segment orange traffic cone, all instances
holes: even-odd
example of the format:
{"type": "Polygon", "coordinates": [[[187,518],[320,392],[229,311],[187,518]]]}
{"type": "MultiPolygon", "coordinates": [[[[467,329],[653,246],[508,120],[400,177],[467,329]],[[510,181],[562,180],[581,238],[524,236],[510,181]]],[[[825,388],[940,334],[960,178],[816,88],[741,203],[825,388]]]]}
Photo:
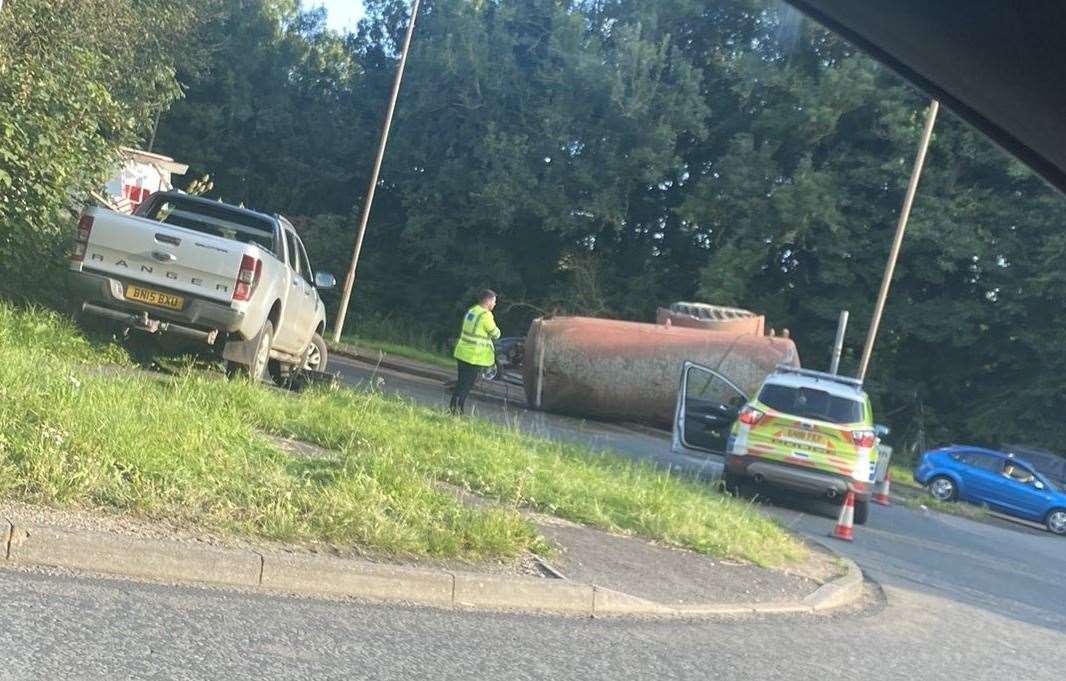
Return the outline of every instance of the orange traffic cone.
{"type": "Polygon", "coordinates": [[[886,475],[884,480],[876,486],[872,498],[873,502],[883,506],[890,506],[890,485],[891,475],[889,471],[886,475]]]}
{"type": "Polygon", "coordinates": [[[831,533],[830,536],[838,539],[849,541],[853,540],[854,497],[854,493],[849,490],[846,497],[839,516],[838,521],[831,533]]]}

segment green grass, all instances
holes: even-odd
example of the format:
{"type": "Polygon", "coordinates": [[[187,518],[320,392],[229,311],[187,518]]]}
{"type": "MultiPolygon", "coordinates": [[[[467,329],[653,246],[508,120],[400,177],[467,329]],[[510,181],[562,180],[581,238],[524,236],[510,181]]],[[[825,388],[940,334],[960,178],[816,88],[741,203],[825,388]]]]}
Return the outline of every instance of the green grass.
{"type": "Polygon", "coordinates": [[[898,463],[891,463],[889,468],[891,476],[891,482],[892,486],[900,486],[918,490],[925,489],[914,480],[912,466],[898,463]]]}
{"type": "Polygon", "coordinates": [[[431,351],[394,342],[347,336],[342,338],[344,345],[354,349],[372,361],[379,352],[387,356],[391,355],[420,362],[448,370],[454,370],[455,366],[454,359],[440,352],[431,351]]]}
{"type": "Polygon", "coordinates": [[[354,328],[354,333],[343,336],[342,340],[346,345],[354,347],[362,353],[372,357],[379,352],[421,362],[449,370],[454,369],[455,363],[442,342],[418,326],[392,319],[368,318],[361,318],[351,323],[350,328],[354,328]]]}
{"type": "Polygon", "coordinates": [[[777,525],[752,508],[705,485],[579,447],[541,440],[479,421],[464,421],[382,394],[319,390],[293,395],[191,369],[167,381],[100,368],[101,361],[121,365],[129,362],[116,347],[92,347],[66,320],[54,314],[0,305],[0,498],[61,507],[98,509],[188,524],[255,537],[352,545],[386,554],[479,560],[547,550],[521,509],[534,509],[600,528],[631,533],[716,556],[742,559],[764,566],[783,566],[803,558],[804,548],[777,525]],[[278,449],[264,433],[302,439],[338,453],[335,459],[302,459],[278,449]],[[498,506],[470,508],[440,488],[443,481],[499,501],[498,506]]]}
{"type": "Polygon", "coordinates": [[[935,511],[978,520],[989,518],[989,509],[985,506],[980,506],[960,501],[945,502],[937,500],[930,495],[926,494],[922,496],[904,496],[898,497],[904,505],[915,509],[923,507],[935,511]]]}

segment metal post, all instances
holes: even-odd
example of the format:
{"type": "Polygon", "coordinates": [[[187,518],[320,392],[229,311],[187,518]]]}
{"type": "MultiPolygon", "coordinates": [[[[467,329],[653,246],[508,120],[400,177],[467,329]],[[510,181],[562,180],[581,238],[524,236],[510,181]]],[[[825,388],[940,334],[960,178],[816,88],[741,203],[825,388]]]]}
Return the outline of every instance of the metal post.
{"type": "Polygon", "coordinates": [[[357,265],[360,257],[366,229],[378,181],[396,104],[400,90],[413,33],[421,0],[414,0],[400,58],[380,137],[379,144],[358,228],[351,262],[345,281],[341,302],[338,311],[333,334],[333,342],[339,342],[340,340],[354,283],[357,265]]]}
{"type": "Polygon", "coordinates": [[[866,375],[887,297],[919,181],[939,108],[939,102],[933,99],[927,111],[924,128],[918,152],[915,159],[892,246],[884,272],[881,285],[865,343],[858,373],[858,378],[863,381],[866,375]]]}
{"type": "Polygon", "coordinates": [[[849,310],[841,310],[838,321],[838,325],[832,351],[831,358],[830,373],[834,374],[838,374],[840,361],[842,353],[844,340],[849,317],[849,310]]]}

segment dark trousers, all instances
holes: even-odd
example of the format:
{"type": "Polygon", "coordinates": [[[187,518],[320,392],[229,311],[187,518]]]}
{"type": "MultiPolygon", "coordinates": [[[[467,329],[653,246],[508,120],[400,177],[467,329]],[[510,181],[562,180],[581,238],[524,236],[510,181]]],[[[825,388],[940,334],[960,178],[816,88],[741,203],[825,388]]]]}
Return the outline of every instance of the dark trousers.
{"type": "Polygon", "coordinates": [[[454,388],[450,404],[450,412],[460,414],[464,413],[466,400],[482,371],[483,367],[470,364],[461,360],[457,360],[457,381],[454,388]]]}

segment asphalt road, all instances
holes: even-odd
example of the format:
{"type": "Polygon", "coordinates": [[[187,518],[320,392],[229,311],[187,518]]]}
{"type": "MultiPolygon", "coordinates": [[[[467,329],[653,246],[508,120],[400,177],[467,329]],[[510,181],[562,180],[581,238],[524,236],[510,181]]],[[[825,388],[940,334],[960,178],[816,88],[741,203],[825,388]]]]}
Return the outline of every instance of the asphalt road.
{"type": "MultiPolygon", "coordinates": [[[[840,507],[801,498],[785,498],[761,507],[788,527],[814,541],[830,543],[834,549],[855,560],[878,583],[919,592],[1058,631],[1064,636],[1061,669],[1066,672],[1066,540],[1042,530],[1005,521],[977,522],[960,517],[899,506],[873,507],[868,525],[856,528],[856,541],[849,543],[827,539],[840,507]]],[[[668,435],[657,436],[619,426],[524,410],[520,389],[512,406],[482,401],[475,406],[477,416],[514,425],[526,431],[563,440],[584,442],[635,459],[651,460],[694,473],[708,470],[715,464],[706,460],[672,455],[668,435]]],[[[403,395],[427,404],[446,404],[446,395],[438,382],[385,371],[354,361],[336,359],[332,369],[341,371],[342,378],[353,386],[377,385],[380,390],[403,395]]]]}
{"type": "MultiPolygon", "coordinates": [[[[897,507],[873,509],[869,525],[856,529],[856,542],[832,544],[857,561],[876,584],[864,609],[827,616],[744,618],[700,622],[595,620],[432,610],[349,602],[320,601],[202,588],[161,586],[92,577],[0,570],[0,679],[224,679],[241,678],[316,679],[620,679],[995,679],[1062,679],[1066,664],[1066,540],[1014,525],[993,525],[897,507]]],[[[480,404],[481,415],[561,438],[586,440],[628,456],[670,461],[667,440],[623,429],[480,404]]],[[[813,540],[823,541],[832,524],[830,509],[793,501],[764,510],[813,540]]],[[[442,391],[433,382],[382,374],[385,390],[397,390],[423,402],[442,403],[442,391]]],[[[337,362],[348,381],[365,381],[368,372],[351,363],[337,362]]]]}

